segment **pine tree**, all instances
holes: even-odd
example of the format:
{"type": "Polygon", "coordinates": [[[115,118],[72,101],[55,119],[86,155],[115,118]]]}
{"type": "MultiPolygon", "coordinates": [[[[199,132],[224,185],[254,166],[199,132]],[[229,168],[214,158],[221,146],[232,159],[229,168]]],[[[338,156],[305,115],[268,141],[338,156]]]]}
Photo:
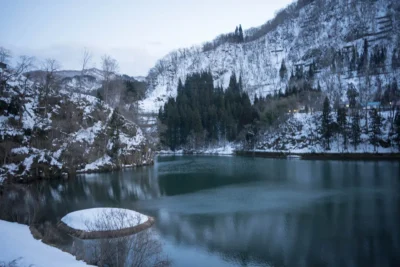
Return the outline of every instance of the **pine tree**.
{"type": "Polygon", "coordinates": [[[390,97],[391,99],[389,100],[394,101],[398,99],[399,99],[400,95],[400,92],[398,86],[397,80],[398,79],[394,78],[391,85],[390,97]]]}
{"type": "Polygon", "coordinates": [[[255,94],[254,99],[254,105],[257,105],[259,103],[259,99],[257,95],[258,94],[255,94]]]}
{"type": "Polygon", "coordinates": [[[346,109],[344,108],[339,108],[337,111],[337,117],[338,131],[341,136],[342,136],[343,142],[343,148],[346,149],[347,149],[348,140],[347,125],[347,120],[346,109]]]}
{"type": "Polygon", "coordinates": [[[244,37],[242,27],[243,26],[239,25],[239,42],[243,42],[244,41],[244,37]]]}
{"type": "Polygon", "coordinates": [[[112,114],[110,119],[108,133],[111,138],[112,147],[108,153],[111,158],[115,160],[117,160],[120,147],[120,130],[123,125],[123,122],[122,117],[119,112],[117,107],[116,109],[115,107],[112,114]]]}
{"type": "Polygon", "coordinates": [[[239,38],[240,38],[239,35],[239,30],[237,26],[236,27],[234,35],[235,41],[235,42],[239,42],[240,41],[239,38]]]}
{"type": "Polygon", "coordinates": [[[235,72],[233,72],[230,78],[229,86],[228,90],[229,90],[234,93],[239,93],[240,91],[240,89],[238,85],[235,72]]]}
{"type": "Polygon", "coordinates": [[[394,142],[397,144],[399,152],[400,152],[400,111],[397,111],[395,118],[394,125],[395,134],[394,138],[394,142]]]}
{"type": "Polygon", "coordinates": [[[330,150],[330,140],[332,136],[332,120],[330,102],[328,97],[326,97],[323,104],[322,121],[321,125],[321,129],[322,137],[324,141],[324,146],[326,150],[330,150]]]}
{"type": "Polygon", "coordinates": [[[287,72],[287,70],[284,59],[282,59],[281,66],[279,72],[279,74],[282,81],[286,76],[287,72]]]}
{"type": "Polygon", "coordinates": [[[357,98],[359,94],[354,85],[350,83],[349,86],[349,88],[347,92],[347,96],[349,103],[349,107],[353,109],[354,107],[355,109],[357,105],[357,101],[356,98],[357,98]]]}
{"type": "Polygon", "coordinates": [[[102,96],[100,92],[98,91],[97,90],[96,96],[97,100],[96,103],[96,107],[100,109],[102,106],[103,97],[102,96]]]}
{"type": "Polygon", "coordinates": [[[315,62],[311,63],[313,64],[310,64],[308,72],[308,78],[309,80],[313,80],[314,79],[315,69],[315,62]]]}
{"type": "Polygon", "coordinates": [[[179,77],[177,91],[178,95],[182,95],[183,93],[184,87],[180,78],[179,77]]]}
{"type": "Polygon", "coordinates": [[[358,61],[358,53],[355,47],[353,45],[352,50],[352,54],[350,62],[350,66],[349,67],[350,71],[354,71],[356,70],[356,66],[358,61]]]}
{"type": "Polygon", "coordinates": [[[239,91],[239,92],[243,92],[243,84],[242,77],[240,74],[239,79],[238,85],[239,91]]]}
{"type": "Polygon", "coordinates": [[[364,39],[363,52],[359,60],[358,71],[361,72],[365,72],[368,67],[369,63],[369,44],[367,39],[364,39]]]}
{"type": "Polygon", "coordinates": [[[353,110],[352,114],[351,131],[351,139],[355,150],[357,150],[357,148],[360,143],[361,130],[360,123],[360,116],[358,110],[353,110]]]}
{"type": "Polygon", "coordinates": [[[399,57],[397,55],[397,50],[395,47],[393,50],[391,63],[392,69],[393,70],[397,69],[399,66],[399,57]]]}
{"type": "Polygon", "coordinates": [[[370,134],[370,140],[371,144],[374,146],[374,150],[375,152],[379,143],[381,133],[382,119],[380,115],[377,110],[378,109],[373,109],[372,112],[371,116],[372,118],[372,130],[370,134]]]}

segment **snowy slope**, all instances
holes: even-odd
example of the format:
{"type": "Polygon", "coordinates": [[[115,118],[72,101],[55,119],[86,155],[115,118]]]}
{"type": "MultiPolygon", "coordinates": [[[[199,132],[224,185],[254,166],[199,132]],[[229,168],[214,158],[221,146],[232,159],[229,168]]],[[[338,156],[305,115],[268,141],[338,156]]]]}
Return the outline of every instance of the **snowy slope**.
{"type": "Polygon", "coordinates": [[[2,159],[0,170],[0,182],[7,178],[18,181],[24,181],[37,178],[59,177],[69,173],[91,171],[99,171],[120,168],[126,165],[133,166],[148,164],[152,162],[152,152],[142,131],[138,126],[95,97],[79,93],[72,93],[67,90],[51,91],[45,102],[39,87],[22,75],[8,79],[0,101],[0,148],[2,159]]]}
{"type": "MultiPolygon", "coordinates": [[[[368,119],[369,130],[367,130],[365,117],[360,120],[360,125],[362,132],[360,138],[360,144],[355,148],[349,136],[348,147],[344,147],[342,137],[335,133],[331,139],[330,150],[326,150],[323,146],[320,130],[321,126],[321,113],[319,112],[313,114],[299,113],[290,115],[287,121],[263,134],[256,147],[256,151],[269,152],[302,153],[395,153],[399,150],[392,139],[391,130],[391,123],[393,119],[393,113],[389,111],[384,111],[379,114],[382,118],[381,133],[379,137],[383,142],[388,144],[392,143],[392,146],[383,147],[378,145],[375,150],[370,141],[370,137],[372,121],[371,115],[368,119]]],[[[350,125],[351,119],[348,115],[347,122],[350,125]]],[[[333,118],[337,115],[332,113],[333,118]]]]}
{"type": "MultiPolygon", "coordinates": [[[[180,49],[169,54],[159,61],[149,72],[147,79],[149,83],[149,91],[146,99],[141,102],[142,112],[155,112],[170,96],[175,97],[178,80],[184,80],[187,75],[196,72],[211,70],[215,85],[222,85],[225,89],[228,85],[229,79],[232,72],[242,76],[244,90],[248,91],[250,96],[272,94],[285,89],[288,77],[282,81],[279,76],[279,70],[282,60],[285,60],[289,75],[296,64],[308,64],[314,61],[320,72],[316,77],[315,82],[319,81],[323,90],[327,90],[332,84],[337,87],[337,82],[331,80],[337,77],[337,73],[331,73],[330,67],[332,52],[354,45],[361,54],[363,39],[368,38],[371,47],[378,44],[386,46],[388,53],[387,58],[389,63],[394,44],[398,39],[400,30],[399,23],[400,3],[396,0],[358,1],[336,0],[317,0],[297,10],[295,2],[286,9],[286,18],[274,29],[254,41],[242,43],[227,43],[204,53],[201,47],[194,47],[187,49],[180,49]],[[379,23],[385,15],[390,27],[382,31],[379,23]]],[[[348,70],[343,69],[340,74],[342,78],[343,87],[347,87],[348,70]]],[[[251,29],[244,33],[249,35],[256,30],[251,29]]],[[[356,85],[361,82],[358,78],[354,80],[356,85]]]]}

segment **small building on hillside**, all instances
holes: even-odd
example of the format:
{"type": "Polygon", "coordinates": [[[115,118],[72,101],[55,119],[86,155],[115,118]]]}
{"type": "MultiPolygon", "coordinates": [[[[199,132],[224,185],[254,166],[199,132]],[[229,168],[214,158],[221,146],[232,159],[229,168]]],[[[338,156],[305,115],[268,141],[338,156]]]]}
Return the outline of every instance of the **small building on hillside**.
{"type": "Polygon", "coordinates": [[[391,107],[395,109],[399,109],[400,111],[400,100],[398,100],[396,101],[390,102],[391,107]]]}
{"type": "Polygon", "coordinates": [[[288,110],[288,113],[307,113],[308,111],[305,105],[299,104],[299,102],[296,106],[288,110]]]}
{"type": "Polygon", "coordinates": [[[368,102],[367,105],[363,105],[363,109],[371,110],[372,109],[380,109],[381,105],[381,102],[368,102]]]}
{"type": "Polygon", "coordinates": [[[350,107],[350,106],[349,102],[341,102],[339,105],[340,109],[341,108],[349,109],[350,107]]]}
{"type": "Polygon", "coordinates": [[[0,62],[0,69],[6,69],[7,68],[7,64],[6,64],[2,62],[0,62]]]}

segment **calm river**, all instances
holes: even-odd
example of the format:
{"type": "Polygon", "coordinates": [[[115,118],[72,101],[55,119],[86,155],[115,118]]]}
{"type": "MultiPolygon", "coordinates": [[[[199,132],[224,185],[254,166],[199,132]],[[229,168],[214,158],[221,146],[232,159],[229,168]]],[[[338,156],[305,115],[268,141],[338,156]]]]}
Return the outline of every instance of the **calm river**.
{"type": "Polygon", "coordinates": [[[41,190],[46,198],[45,214],[55,222],[69,212],[85,208],[109,206],[129,208],[156,217],[155,227],[164,245],[164,250],[175,266],[297,266],[356,266],[400,266],[400,162],[313,161],[235,157],[193,156],[159,156],[154,166],[106,174],[95,174],[85,175],[69,181],[47,183],[41,190]]]}

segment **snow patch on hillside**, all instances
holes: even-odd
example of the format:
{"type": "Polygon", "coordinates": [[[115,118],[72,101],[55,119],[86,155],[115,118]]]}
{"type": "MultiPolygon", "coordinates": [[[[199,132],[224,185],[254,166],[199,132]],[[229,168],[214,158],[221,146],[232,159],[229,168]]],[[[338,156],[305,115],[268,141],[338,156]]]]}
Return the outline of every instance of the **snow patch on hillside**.
{"type": "Polygon", "coordinates": [[[104,156],[91,163],[87,164],[84,169],[85,172],[92,171],[96,171],[103,167],[108,165],[112,165],[112,161],[110,156],[106,155],[104,155],[104,156]]]}

